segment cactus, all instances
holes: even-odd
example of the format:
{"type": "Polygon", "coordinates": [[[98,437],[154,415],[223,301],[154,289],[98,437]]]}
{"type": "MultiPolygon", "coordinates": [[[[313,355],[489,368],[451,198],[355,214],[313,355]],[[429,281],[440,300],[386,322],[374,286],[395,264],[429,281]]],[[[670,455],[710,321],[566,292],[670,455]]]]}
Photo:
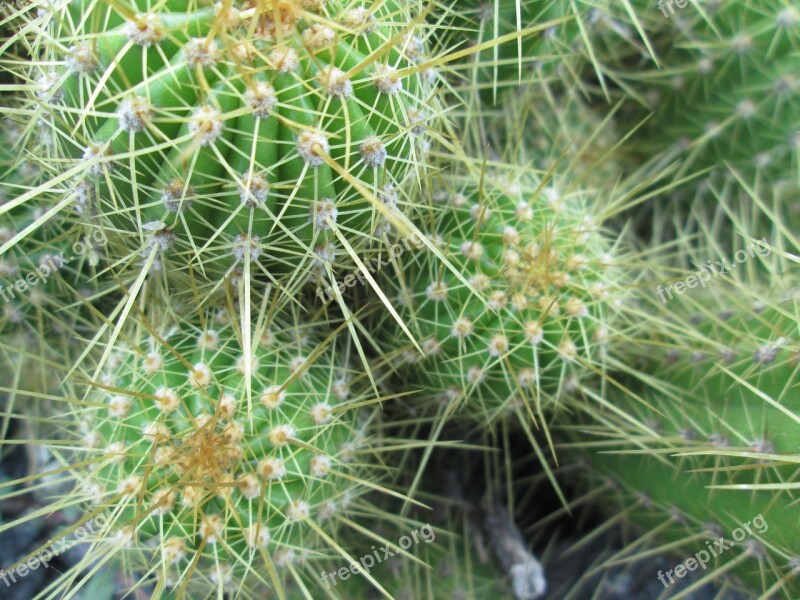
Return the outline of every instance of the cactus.
{"type": "Polygon", "coordinates": [[[75,0],[56,3],[25,22],[27,50],[32,57],[23,72],[28,85],[27,117],[44,119],[54,146],[49,162],[59,164],[59,173],[42,186],[29,190],[19,200],[69,187],[72,201],[122,246],[125,265],[143,258],[145,270],[160,267],[184,291],[191,283],[207,291],[248,261],[259,278],[293,287],[301,285],[320,249],[335,245],[360,254],[376,244],[374,233],[386,211],[377,195],[413,177],[423,162],[420,137],[437,111],[432,96],[435,74],[423,65],[424,42],[406,4],[388,1],[369,7],[338,2],[221,3],[213,7],[197,2],[167,2],[151,8],[75,0]]]}
{"type": "Polygon", "coordinates": [[[0,127],[0,327],[1,431],[14,420],[55,466],[0,484],[0,501],[35,491],[46,503],[0,527],[4,531],[51,512],[78,512],[77,522],[57,533],[64,540],[91,525],[87,553],[39,595],[74,596],[102,571],[119,574],[126,591],[162,597],[394,598],[540,597],[547,579],[511,515],[526,519],[514,491],[531,500],[546,479],[566,511],[574,504],[556,478],[562,460],[595,488],[579,500],[631,502],[611,518],[649,531],[606,564],[630,563],[646,541],[665,540],[659,550],[711,551],[705,537],[746,529],[746,538],[706,562],[701,580],[678,594],[732,574],[761,596],[797,597],[800,562],[792,507],[800,409],[792,395],[798,372],[797,299],[790,270],[797,255],[792,198],[797,189],[797,10],[784,0],[691,4],[668,16],[651,0],[497,0],[453,2],[316,0],[35,0],[1,10],[4,123],[0,127]],[[643,288],[647,276],[687,275],[698,258],[735,254],[760,237],[770,252],[710,283],[695,276],[692,293],[643,288]],[[378,542],[400,552],[349,583],[324,577],[359,562],[378,542]],[[394,544],[421,524],[421,503],[436,505],[436,544],[394,544]],[[438,445],[483,453],[470,472],[469,460],[433,454],[438,445]],[[692,199],[675,207],[653,202],[655,220],[641,204],[661,194],[692,199]],[[543,469],[519,477],[535,457],[543,469]],[[65,265],[48,265],[48,256],[64,253],[65,265]],[[487,485],[467,485],[479,471],[487,485]],[[647,102],[658,111],[643,124],[647,102]]]}
{"type": "MultiPolygon", "coordinates": [[[[412,332],[418,335],[427,361],[412,347],[403,354],[409,363],[407,381],[433,395],[449,394],[472,415],[490,421],[507,412],[527,411],[531,415],[553,399],[572,378],[586,373],[585,364],[602,364],[604,343],[612,328],[622,289],[609,245],[579,190],[571,190],[556,176],[547,185],[531,172],[519,175],[516,180],[505,178],[505,173],[487,173],[481,180],[471,174],[446,176],[436,181],[426,232],[439,243],[442,252],[460,271],[461,279],[444,270],[438,259],[425,252],[402,257],[398,272],[381,271],[388,285],[396,280],[394,296],[412,332]]],[[[379,317],[375,329],[380,329],[390,348],[406,347],[392,322],[379,317]]]]}
{"type": "MultiPolygon", "coordinates": [[[[239,329],[206,316],[201,320],[181,321],[168,330],[165,322],[156,329],[144,320],[113,352],[102,377],[82,396],[62,399],[74,420],[66,441],[53,440],[52,448],[65,448],[66,473],[78,483],[68,498],[53,500],[54,510],[64,502],[86,506],[81,523],[97,524],[84,566],[95,560],[119,559],[129,579],[191,595],[216,590],[281,589],[290,579],[307,577],[314,562],[329,557],[352,560],[338,542],[338,530],[347,525],[346,513],[358,506],[360,494],[369,489],[380,489],[377,465],[371,465],[368,427],[374,416],[370,392],[347,363],[347,352],[338,341],[316,344],[314,327],[281,317],[253,325],[254,345],[243,348],[239,329]]],[[[62,593],[75,584],[68,576],[57,582],[62,593]]]]}
{"type": "MultiPolygon", "coordinates": [[[[800,437],[800,408],[792,391],[797,386],[799,347],[795,329],[799,319],[796,294],[784,299],[774,290],[740,292],[733,287],[728,292],[701,293],[686,300],[653,337],[630,348],[631,374],[646,384],[630,396],[617,391],[607,400],[615,406],[618,414],[602,414],[590,404],[585,407],[595,422],[584,426],[567,426],[572,442],[560,458],[580,458],[586,463],[585,474],[594,486],[604,481],[606,494],[620,502],[626,519],[659,538],[679,558],[695,557],[690,570],[698,569],[698,558],[704,559],[702,581],[714,580],[730,573],[740,578],[751,592],[770,597],[793,597],[797,595],[797,520],[793,496],[796,453],[800,437]],[[726,551],[715,545],[719,538],[725,538],[726,551]]],[[[667,564],[658,577],[667,588],[677,574],[667,564]]]]}
{"type": "MultiPolygon", "coordinates": [[[[378,308],[366,324],[382,361],[396,373],[398,383],[415,395],[408,403],[416,419],[421,414],[437,423],[430,437],[435,440],[443,423],[452,418],[462,419],[505,440],[511,430],[522,430],[545,469],[550,469],[541,446],[553,446],[547,429],[552,410],[581,380],[587,381],[604,372],[607,344],[628,327],[625,302],[631,285],[625,251],[603,228],[605,204],[623,203],[625,198],[605,197],[573,184],[574,171],[552,171],[543,174],[530,167],[508,168],[501,163],[481,164],[461,151],[456,155],[464,168],[431,178],[429,208],[421,212],[418,228],[435,243],[438,253],[420,252],[418,247],[392,252],[379,274],[379,284],[396,308],[408,331],[401,331],[392,317],[378,308]],[[536,438],[534,429],[544,429],[545,443],[536,438]],[[456,269],[447,269],[442,258],[456,269]]],[[[449,155],[434,148],[430,155],[451,166],[449,155]]]]}
{"type": "Polygon", "coordinates": [[[639,137],[639,151],[645,159],[657,154],[664,165],[679,158],[682,162],[680,176],[707,168],[721,168],[724,174],[733,167],[749,184],[755,176],[774,183],[785,179],[796,180],[797,160],[797,131],[800,126],[800,110],[795,99],[800,79],[796,57],[800,19],[800,13],[794,5],[778,0],[767,0],[759,3],[725,2],[690,3],[683,9],[668,8],[670,3],[651,3],[638,9],[652,20],[666,22],[659,45],[659,69],[652,65],[631,69],[630,65],[617,65],[626,86],[644,106],[644,110],[634,111],[633,118],[643,118],[652,112],[639,137]]]}
{"type": "Polygon", "coordinates": [[[587,395],[568,404],[587,417],[586,421],[566,412],[553,420],[553,435],[563,441],[557,455],[571,481],[581,471],[595,505],[644,534],[596,568],[598,572],[654,554],[674,553],[674,563],[659,557],[664,569],[651,575],[669,590],[669,597],[682,598],[707,583],[719,583],[765,597],[794,597],[796,593],[797,520],[793,510],[794,467],[800,410],[791,391],[796,385],[799,350],[796,335],[798,296],[792,267],[798,244],[775,209],[749,191],[730,186],[719,193],[717,206],[695,202],[690,213],[672,209],[656,216],[648,246],[665,248],[653,271],[648,293],[638,295],[642,328],[608,354],[610,384],[599,407],[593,389],[583,388],[587,395]],[[735,192],[757,201],[760,211],[732,198],[735,192]],[[726,551],[718,556],[710,552],[720,538],[726,538],[726,551]],[[692,582],[683,581],[688,557],[690,570],[698,570],[692,582]],[[642,550],[645,544],[655,545],[654,550],[642,550]],[[674,566],[684,563],[679,576],[674,566]]]}

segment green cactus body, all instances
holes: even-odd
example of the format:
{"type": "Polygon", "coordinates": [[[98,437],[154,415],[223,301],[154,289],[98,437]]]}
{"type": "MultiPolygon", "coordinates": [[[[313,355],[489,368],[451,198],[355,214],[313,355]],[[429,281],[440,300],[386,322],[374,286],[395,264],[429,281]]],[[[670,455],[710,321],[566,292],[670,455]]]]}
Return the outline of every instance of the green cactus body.
{"type": "Polygon", "coordinates": [[[49,121],[66,171],[74,176],[75,202],[89,205],[112,235],[126,237],[130,251],[158,255],[155,261],[169,274],[188,271],[214,281],[247,258],[258,261],[271,279],[293,272],[315,257],[316,248],[343,241],[359,252],[374,244],[374,230],[382,215],[375,198],[383,187],[399,184],[420,165],[420,136],[431,113],[428,106],[434,75],[419,68],[424,48],[405,15],[406,5],[386,1],[369,8],[337,2],[278,1],[211,8],[196,3],[170,2],[148,10],[143,2],[128,9],[85,0],[75,0],[63,9],[39,18],[41,59],[33,61],[32,78],[38,81],[37,98],[49,121]]]}
{"type": "Polygon", "coordinates": [[[654,3],[641,10],[668,23],[669,36],[664,28],[659,68],[633,69],[622,67],[627,84],[648,106],[639,116],[650,115],[640,137],[642,155],[648,157],[668,151],[668,161],[680,156],[684,161],[684,172],[720,166],[725,162],[742,173],[748,182],[756,172],[774,181],[785,179],[796,180],[798,132],[800,125],[800,107],[796,100],[800,78],[797,54],[800,31],[800,14],[797,7],[779,0],[768,0],[760,3],[722,2],[692,3],[664,19],[654,3]]]}
{"type": "Polygon", "coordinates": [[[332,551],[325,536],[335,536],[339,517],[363,490],[359,477],[365,473],[363,457],[356,460],[354,453],[366,453],[359,411],[349,408],[363,396],[351,387],[348,366],[337,362],[343,354],[314,356],[315,349],[303,329],[294,334],[265,329],[250,354],[252,377],[248,380],[242,346],[231,325],[182,325],[176,326],[163,343],[153,340],[151,349],[116,351],[102,381],[90,392],[80,418],[85,458],[92,466],[81,475],[84,496],[95,505],[89,512],[102,514],[113,524],[103,534],[119,541],[121,557],[133,572],[148,572],[170,586],[196,590],[247,586],[260,583],[274,588],[269,572],[276,566],[290,567],[297,559],[312,560],[332,551]]]}
{"type": "Polygon", "coordinates": [[[520,399],[529,407],[552,398],[585,361],[599,363],[614,311],[610,302],[615,275],[604,239],[578,194],[560,192],[556,184],[539,189],[532,179],[506,186],[489,176],[481,183],[453,177],[437,192],[431,210],[428,234],[440,243],[441,253],[455,265],[474,292],[430,254],[420,253],[402,260],[402,273],[386,276],[405,285],[394,293],[412,332],[418,335],[428,359],[422,362],[415,349],[407,352],[412,374],[408,381],[434,394],[448,393],[467,400],[468,413],[497,416],[498,411],[521,407],[520,399]]]}
{"type": "MultiPolygon", "coordinates": [[[[795,393],[800,353],[797,338],[797,301],[749,305],[729,295],[722,300],[706,297],[699,305],[702,312],[696,317],[674,319],[670,334],[653,336],[652,343],[638,347],[649,385],[640,401],[616,392],[612,401],[626,416],[626,421],[605,415],[606,425],[581,429],[601,436],[602,442],[574,438],[575,445],[587,447],[579,453],[591,471],[611,482],[612,494],[628,506],[626,518],[646,531],[658,531],[658,537],[680,556],[695,557],[697,552],[705,552],[704,579],[713,579],[729,572],[740,578],[749,590],[767,597],[797,597],[798,588],[798,517],[794,499],[797,453],[800,443],[800,404],[795,393]],[[727,550],[715,556],[708,551],[724,536],[727,550]]],[[[676,575],[672,570],[662,583],[668,587],[676,575]]]]}

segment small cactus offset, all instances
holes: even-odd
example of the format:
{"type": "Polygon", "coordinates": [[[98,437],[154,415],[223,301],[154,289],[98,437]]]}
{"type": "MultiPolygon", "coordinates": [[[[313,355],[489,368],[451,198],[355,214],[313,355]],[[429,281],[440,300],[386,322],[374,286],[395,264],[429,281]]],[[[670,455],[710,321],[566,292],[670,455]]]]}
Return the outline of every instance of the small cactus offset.
{"type": "MultiPolygon", "coordinates": [[[[430,253],[421,252],[405,254],[396,274],[385,268],[387,285],[395,281],[394,297],[412,332],[418,335],[426,360],[398,332],[390,347],[408,347],[403,356],[409,362],[407,379],[431,395],[446,395],[469,414],[492,421],[507,413],[532,416],[579,377],[592,372],[585,366],[603,364],[604,348],[620,306],[624,290],[611,246],[580,190],[573,190],[556,175],[549,182],[532,171],[512,178],[505,172],[457,175],[434,179],[431,206],[419,227],[434,239],[459,274],[444,269],[440,261],[430,253]]],[[[386,317],[380,317],[387,340],[397,326],[386,317]]]]}
{"type": "Polygon", "coordinates": [[[71,410],[80,438],[66,443],[75,444],[70,474],[79,482],[71,501],[87,503],[86,520],[101,515],[106,523],[89,555],[94,558],[117,554],[130,577],[192,595],[211,589],[280,589],[296,576],[309,577],[314,561],[332,557],[347,561],[347,555],[336,540],[349,512],[368,488],[374,489],[380,474],[370,463],[369,424],[374,403],[362,378],[348,365],[346,351],[316,343],[314,328],[277,320],[257,329],[253,347],[242,347],[241,333],[232,325],[208,319],[181,322],[161,333],[144,326],[133,332],[130,345],[115,349],[102,377],[71,410]]]}

